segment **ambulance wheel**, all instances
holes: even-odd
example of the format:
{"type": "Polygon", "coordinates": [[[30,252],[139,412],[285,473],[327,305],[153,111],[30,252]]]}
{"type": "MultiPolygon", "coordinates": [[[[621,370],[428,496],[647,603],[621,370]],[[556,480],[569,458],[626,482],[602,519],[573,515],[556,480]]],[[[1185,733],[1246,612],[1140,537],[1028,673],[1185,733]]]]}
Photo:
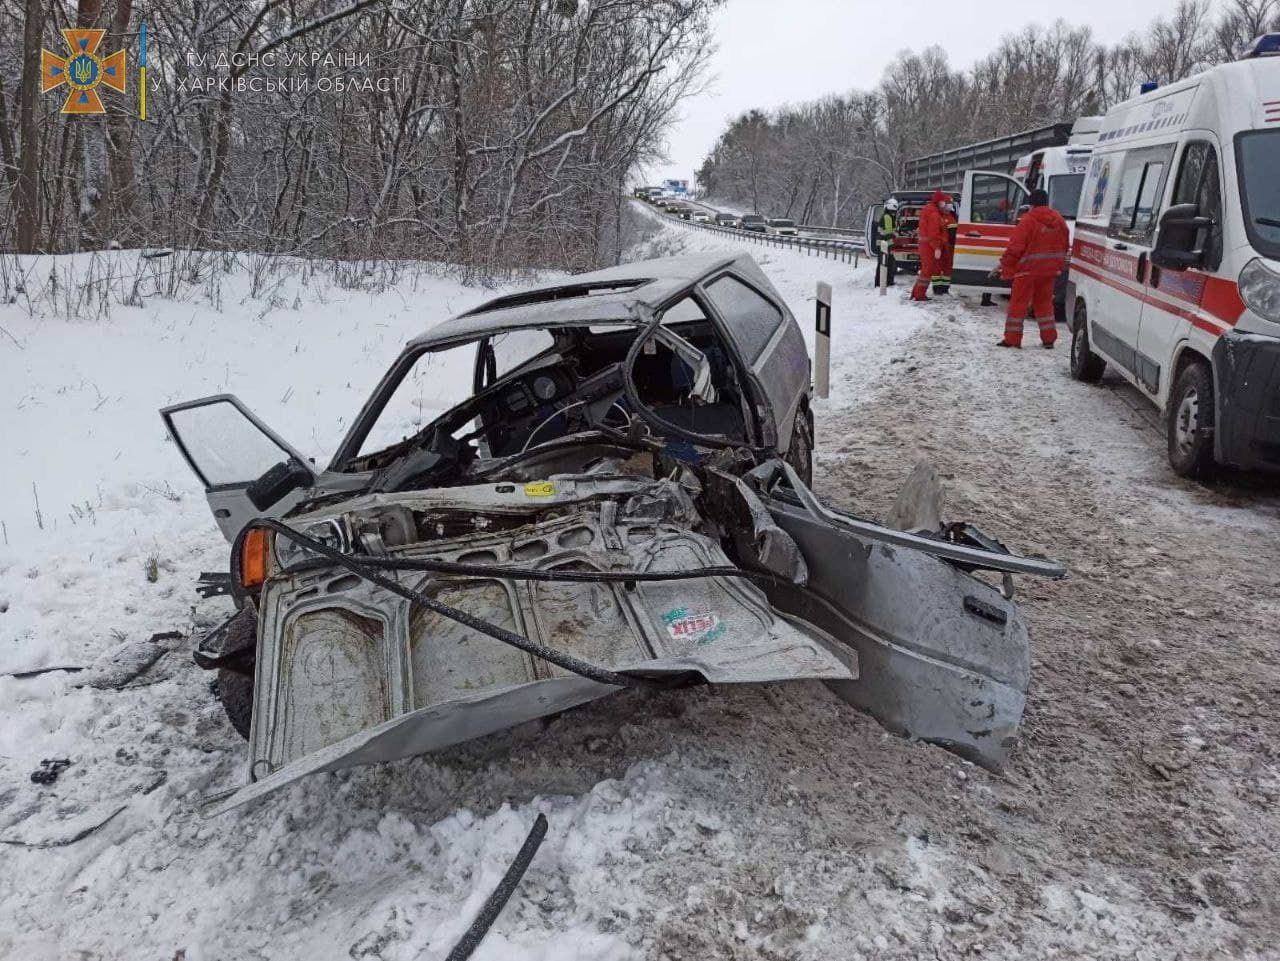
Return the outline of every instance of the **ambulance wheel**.
{"type": "Polygon", "coordinates": [[[1099,383],[1105,370],[1105,361],[1091,350],[1088,334],[1086,308],[1082,301],[1076,307],[1072,330],[1072,339],[1070,355],[1070,371],[1073,378],[1084,383],[1099,383]]]}
{"type": "Polygon", "coordinates": [[[1197,360],[1187,365],[1176,380],[1166,411],[1166,422],[1169,462],[1176,473],[1183,477],[1201,479],[1208,477],[1214,470],[1214,442],[1215,404],[1211,371],[1205,362],[1197,360]]]}

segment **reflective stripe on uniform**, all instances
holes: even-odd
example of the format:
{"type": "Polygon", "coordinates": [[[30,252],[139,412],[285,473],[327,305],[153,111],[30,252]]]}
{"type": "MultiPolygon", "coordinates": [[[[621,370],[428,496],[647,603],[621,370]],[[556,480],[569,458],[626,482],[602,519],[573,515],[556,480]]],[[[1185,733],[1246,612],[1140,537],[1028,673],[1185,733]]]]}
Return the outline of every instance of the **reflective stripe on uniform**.
{"type": "Polygon", "coordinates": [[[1018,261],[1018,268],[1031,261],[1046,260],[1052,259],[1065,261],[1067,256],[1065,251],[1063,252],[1045,252],[1026,254],[1018,261]]]}

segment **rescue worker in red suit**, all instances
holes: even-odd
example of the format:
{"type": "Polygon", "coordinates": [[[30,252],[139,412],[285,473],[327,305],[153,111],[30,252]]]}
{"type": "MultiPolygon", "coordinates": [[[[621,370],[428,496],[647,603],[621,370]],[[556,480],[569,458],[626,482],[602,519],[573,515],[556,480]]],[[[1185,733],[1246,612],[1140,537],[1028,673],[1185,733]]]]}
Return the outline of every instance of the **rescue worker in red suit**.
{"type": "Polygon", "coordinates": [[[942,226],[945,240],[941,262],[938,266],[938,272],[933,278],[933,292],[935,296],[949,294],[951,285],[958,225],[954,202],[948,200],[942,207],[942,226]]]}
{"type": "Polygon", "coordinates": [[[1021,347],[1024,322],[1029,308],[1033,309],[1043,348],[1052,349],[1057,337],[1053,305],[1055,279],[1065,266],[1069,247],[1069,232],[1065,219],[1048,204],[1048,196],[1044,190],[1036,190],[1029,195],[1030,208],[1019,220],[998,267],[992,274],[1013,281],[1004,334],[997,347],[1021,347]]]}
{"type": "Polygon", "coordinates": [[[919,271],[910,296],[913,301],[928,301],[927,293],[931,283],[941,270],[947,240],[942,205],[950,201],[949,196],[941,191],[935,191],[928,202],[921,208],[918,219],[917,242],[919,258],[919,271]]]}

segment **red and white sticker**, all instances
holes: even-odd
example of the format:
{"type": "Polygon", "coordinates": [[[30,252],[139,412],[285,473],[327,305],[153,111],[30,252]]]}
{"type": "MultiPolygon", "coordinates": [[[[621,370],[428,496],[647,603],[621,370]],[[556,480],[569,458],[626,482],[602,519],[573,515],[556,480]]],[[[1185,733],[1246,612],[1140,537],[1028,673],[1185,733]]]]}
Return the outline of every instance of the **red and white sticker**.
{"type": "Polygon", "coordinates": [[[690,641],[697,643],[705,643],[718,637],[725,630],[717,613],[711,612],[690,613],[683,609],[669,612],[663,617],[669,635],[673,640],[690,641]]]}

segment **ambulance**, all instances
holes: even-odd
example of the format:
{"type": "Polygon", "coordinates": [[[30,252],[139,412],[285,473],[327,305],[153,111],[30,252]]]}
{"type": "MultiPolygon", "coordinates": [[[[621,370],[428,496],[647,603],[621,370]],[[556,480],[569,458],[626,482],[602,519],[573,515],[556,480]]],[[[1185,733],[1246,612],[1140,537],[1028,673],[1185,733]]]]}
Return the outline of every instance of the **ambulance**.
{"type": "MultiPolygon", "coordinates": [[[[1029,191],[1043,189],[1047,192],[1049,205],[1059,212],[1067,222],[1069,234],[1074,238],[1073,231],[1084,181],[1103,120],[1101,116],[1082,116],[1074,122],[1067,145],[1044,148],[1020,157],[1015,166],[1013,177],[1029,191]]],[[[1067,319],[1066,296],[1068,270],[1064,268],[1056,280],[1054,291],[1055,322],[1065,323],[1067,319]]]]}
{"type": "Polygon", "coordinates": [[[1077,215],[1079,200],[1092,153],[1104,118],[1097,116],[1084,116],[1075,120],[1067,145],[1049,147],[1021,156],[1015,164],[1013,175],[1028,191],[1043,189],[1047,192],[1050,206],[1057,210],[1070,223],[1077,215]]]}
{"type": "Polygon", "coordinates": [[[1110,367],[1162,410],[1171,467],[1182,476],[1205,477],[1219,464],[1247,469],[1280,470],[1280,32],[1255,39],[1240,59],[1117,105],[1107,113],[1085,177],[1076,221],[1067,295],[1072,327],[1071,376],[1096,383],[1110,367]]]}

